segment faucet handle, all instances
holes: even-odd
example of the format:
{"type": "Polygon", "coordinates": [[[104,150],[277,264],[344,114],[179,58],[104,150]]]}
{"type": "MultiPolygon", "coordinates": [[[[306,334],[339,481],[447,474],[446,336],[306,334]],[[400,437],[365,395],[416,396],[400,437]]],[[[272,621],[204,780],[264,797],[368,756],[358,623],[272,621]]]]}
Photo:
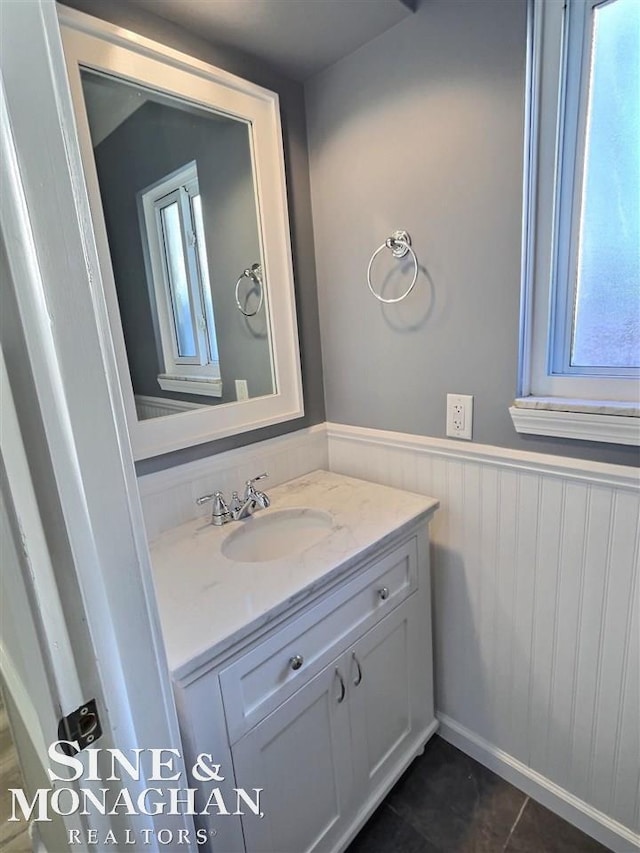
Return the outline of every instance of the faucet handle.
{"type": "Polygon", "coordinates": [[[209,501],[213,502],[211,523],[216,526],[220,526],[231,520],[231,514],[221,491],[216,491],[215,493],[202,496],[196,499],[196,504],[201,505],[209,501]]]}
{"type": "Polygon", "coordinates": [[[245,486],[245,498],[254,492],[255,492],[254,483],[265,478],[269,476],[267,472],[263,472],[263,473],[253,478],[246,481],[245,486]]]}

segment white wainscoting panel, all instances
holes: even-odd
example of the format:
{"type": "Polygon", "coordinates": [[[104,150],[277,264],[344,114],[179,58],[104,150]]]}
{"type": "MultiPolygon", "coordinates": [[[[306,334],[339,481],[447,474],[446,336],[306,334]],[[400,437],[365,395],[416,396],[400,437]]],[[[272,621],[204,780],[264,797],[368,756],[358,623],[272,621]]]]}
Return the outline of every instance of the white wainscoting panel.
{"type": "Polygon", "coordinates": [[[639,848],[640,674],[639,584],[640,480],[636,469],[361,428],[327,424],[330,470],[438,497],[442,505],[432,524],[437,707],[444,735],[610,847],[623,853],[639,848]]]}
{"type": "Polygon", "coordinates": [[[161,471],[139,477],[138,481],[148,538],[153,539],[166,530],[200,516],[205,517],[211,513],[211,505],[196,506],[196,497],[219,490],[228,498],[235,489],[242,495],[245,481],[265,471],[269,473],[269,478],[263,485],[266,492],[272,487],[317,469],[328,469],[326,427],[322,424],[161,471]]]}
{"type": "Polygon", "coordinates": [[[159,417],[169,416],[177,413],[201,408],[201,404],[197,404],[164,398],[145,395],[135,395],[134,399],[138,420],[144,420],[159,417]]]}

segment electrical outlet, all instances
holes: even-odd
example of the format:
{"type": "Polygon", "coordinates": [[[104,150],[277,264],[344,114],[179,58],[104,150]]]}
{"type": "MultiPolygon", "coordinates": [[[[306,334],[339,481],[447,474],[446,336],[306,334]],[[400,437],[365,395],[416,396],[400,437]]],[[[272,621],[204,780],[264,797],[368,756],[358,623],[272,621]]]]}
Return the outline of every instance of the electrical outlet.
{"type": "Polygon", "coordinates": [[[249,399],[247,380],[236,379],[235,382],[236,398],[237,402],[247,400],[249,399]]]}
{"type": "Polygon", "coordinates": [[[473,396],[469,395],[463,395],[447,394],[446,427],[446,435],[452,437],[471,440],[472,436],[473,404],[473,396]]]}

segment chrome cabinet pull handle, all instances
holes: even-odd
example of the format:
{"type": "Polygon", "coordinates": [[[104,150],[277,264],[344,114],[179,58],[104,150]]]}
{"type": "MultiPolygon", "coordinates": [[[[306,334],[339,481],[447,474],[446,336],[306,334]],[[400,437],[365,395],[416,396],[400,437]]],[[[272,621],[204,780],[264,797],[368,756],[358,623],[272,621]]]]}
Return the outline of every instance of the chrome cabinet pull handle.
{"type": "Polygon", "coordinates": [[[378,595],[381,600],[387,600],[389,597],[390,592],[388,587],[383,587],[378,590],[378,595]]]}
{"type": "Polygon", "coordinates": [[[353,681],[354,686],[358,686],[362,683],[363,675],[361,665],[357,657],[355,651],[352,654],[352,662],[356,664],[357,669],[357,673],[356,677],[353,681]]]}
{"type": "Polygon", "coordinates": [[[289,662],[290,668],[294,671],[299,670],[302,666],[304,662],[304,657],[298,654],[290,658],[289,662]]]}
{"type": "Polygon", "coordinates": [[[338,679],[340,683],[341,693],[337,699],[337,703],[340,704],[344,701],[346,694],[346,688],[344,680],[338,668],[335,669],[335,675],[338,679]]]}

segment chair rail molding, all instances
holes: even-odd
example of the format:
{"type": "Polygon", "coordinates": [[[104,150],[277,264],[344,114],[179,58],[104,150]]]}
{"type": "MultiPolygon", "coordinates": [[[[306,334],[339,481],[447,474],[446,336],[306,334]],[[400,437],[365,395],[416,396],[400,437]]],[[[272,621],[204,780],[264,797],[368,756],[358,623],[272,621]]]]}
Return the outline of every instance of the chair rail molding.
{"type": "Polygon", "coordinates": [[[629,466],[608,464],[594,461],[512,449],[470,442],[463,445],[458,441],[326,422],[326,427],[329,449],[338,442],[351,443],[355,445],[385,448],[391,450],[401,450],[461,461],[480,462],[484,464],[559,477],[568,478],[635,490],[640,490],[640,470],[629,466]]]}

